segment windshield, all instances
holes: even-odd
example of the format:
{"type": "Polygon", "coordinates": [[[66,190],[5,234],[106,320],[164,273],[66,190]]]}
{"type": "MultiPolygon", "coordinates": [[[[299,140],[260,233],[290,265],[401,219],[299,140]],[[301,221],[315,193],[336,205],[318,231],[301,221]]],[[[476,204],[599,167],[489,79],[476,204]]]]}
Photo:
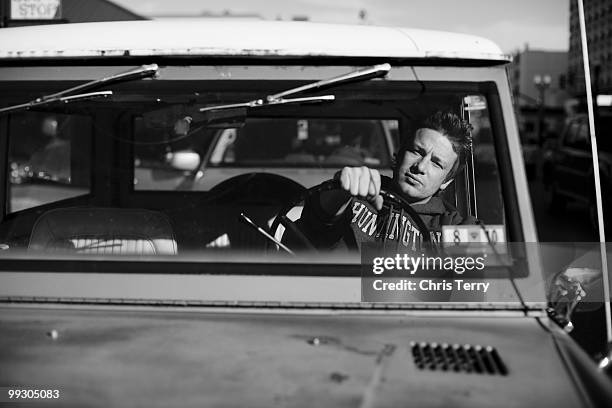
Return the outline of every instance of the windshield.
{"type": "MultiPolygon", "coordinates": [[[[432,249],[442,260],[449,254],[438,252],[447,244],[481,243],[482,256],[506,259],[488,262],[473,275],[503,282],[496,294],[479,293],[476,302],[518,302],[511,280],[529,277],[527,261],[504,243],[523,240],[518,215],[508,211],[517,206],[512,177],[502,176],[511,166],[496,79],[469,81],[461,69],[447,69],[447,77],[435,79],[434,71],[423,68],[418,78],[410,67],[391,68],[392,80],[367,76],[298,94],[308,100],[237,108],[232,106],[276,95],[346,73],[360,72],[350,67],[269,67],[269,74],[262,67],[231,67],[187,71],[160,69],[159,79],[104,85],[113,94],[109,98],[76,100],[68,104],[46,104],[4,114],[0,121],[6,142],[4,213],[0,227],[1,257],[16,260],[64,261],[62,268],[94,272],[99,261],[129,263],[131,271],[172,266],[173,273],[222,274],[361,277],[371,243],[416,257],[429,256],[432,249]],[[407,204],[386,196],[381,209],[364,194],[351,194],[342,221],[319,211],[328,191],[341,191],[341,173],[344,168],[376,171],[383,179],[383,190],[409,200],[407,204]],[[455,120],[468,125],[469,142],[462,145],[436,124],[455,120]],[[434,131],[431,139],[423,129],[434,131]]],[[[4,80],[0,106],[12,106],[79,85],[70,81],[23,80],[18,85],[4,80]]]]}

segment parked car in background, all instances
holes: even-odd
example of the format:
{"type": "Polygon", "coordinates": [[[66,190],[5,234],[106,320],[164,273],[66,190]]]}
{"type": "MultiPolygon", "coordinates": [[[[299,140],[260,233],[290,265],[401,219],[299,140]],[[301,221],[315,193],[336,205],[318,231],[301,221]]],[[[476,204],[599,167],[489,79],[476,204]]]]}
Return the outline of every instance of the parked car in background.
{"type": "MultiPolygon", "coordinates": [[[[164,142],[138,152],[136,158],[138,165],[134,170],[138,189],[159,189],[162,178],[165,186],[173,186],[177,189],[191,191],[195,190],[206,191],[229,177],[255,172],[263,172],[284,176],[308,188],[312,187],[333,176],[338,169],[347,166],[367,166],[379,169],[386,175],[392,175],[389,170],[397,144],[398,120],[386,120],[330,118],[256,118],[247,118],[236,128],[220,129],[201,137],[191,137],[191,146],[178,148],[164,142]],[[195,159],[185,173],[185,163],[196,154],[195,159]]],[[[144,127],[135,137],[150,135],[152,124],[145,122],[144,127]]]]}
{"type": "MultiPolygon", "coordinates": [[[[548,262],[540,253],[505,66],[510,61],[497,46],[484,38],[424,30],[286,22],[200,22],[141,21],[36,26],[0,29],[0,305],[0,382],[2,390],[25,389],[25,399],[32,400],[36,389],[54,406],[254,406],[344,406],[583,407],[606,406],[612,399],[610,382],[566,332],[583,288],[573,279],[561,280],[565,258],[548,262]],[[479,225],[449,226],[435,251],[463,263],[467,243],[489,257],[479,273],[461,273],[457,288],[434,300],[404,292],[376,301],[362,295],[372,280],[365,252],[300,250],[275,237],[280,222],[316,188],[335,187],[324,182],[342,165],[368,165],[390,174],[397,142],[413,134],[422,119],[439,110],[451,111],[474,125],[466,166],[442,195],[461,215],[479,218],[479,225]],[[52,134],[64,142],[51,145],[46,123],[58,123],[52,134]]],[[[411,208],[386,187],[385,211],[411,208]]],[[[446,285],[445,277],[425,275],[419,282],[446,285]]]]}
{"type": "MultiPolygon", "coordinates": [[[[598,229],[593,166],[588,118],[587,114],[581,114],[568,118],[561,134],[548,141],[544,154],[543,171],[543,182],[547,191],[549,211],[559,214],[564,212],[568,204],[573,203],[577,204],[584,208],[594,228],[598,229]]],[[[604,219],[607,225],[611,225],[607,220],[611,217],[605,212],[612,200],[612,144],[610,136],[612,135],[612,114],[601,110],[597,118],[597,127],[596,131],[599,160],[599,170],[601,182],[604,213],[604,219]]]]}

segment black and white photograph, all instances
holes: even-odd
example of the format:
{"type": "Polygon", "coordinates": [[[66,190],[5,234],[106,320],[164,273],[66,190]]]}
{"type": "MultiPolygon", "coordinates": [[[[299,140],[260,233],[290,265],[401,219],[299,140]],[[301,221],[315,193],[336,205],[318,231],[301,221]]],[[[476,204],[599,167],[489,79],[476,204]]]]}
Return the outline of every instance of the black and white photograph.
{"type": "Polygon", "coordinates": [[[552,407],[612,407],[612,313],[611,308],[612,212],[612,0],[336,0],[1,0],[0,5],[0,407],[552,407]]]}

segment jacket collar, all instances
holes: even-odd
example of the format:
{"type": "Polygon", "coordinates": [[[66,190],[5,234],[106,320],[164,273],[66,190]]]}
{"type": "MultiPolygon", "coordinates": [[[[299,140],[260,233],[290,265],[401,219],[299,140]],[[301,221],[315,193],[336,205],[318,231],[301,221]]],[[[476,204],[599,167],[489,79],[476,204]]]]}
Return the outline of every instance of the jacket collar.
{"type": "Polygon", "coordinates": [[[432,215],[443,214],[448,211],[441,197],[433,196],[427,203],[421,204],[415,204],[411,206],[420,214],[430,214],[432,215]]]}

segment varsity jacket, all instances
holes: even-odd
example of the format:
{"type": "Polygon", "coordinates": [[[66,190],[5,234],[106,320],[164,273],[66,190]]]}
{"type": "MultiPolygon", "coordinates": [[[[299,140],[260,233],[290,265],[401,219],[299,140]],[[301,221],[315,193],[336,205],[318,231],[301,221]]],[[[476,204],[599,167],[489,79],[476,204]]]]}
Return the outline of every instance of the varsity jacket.
{"type": "MultiPolygon", "coordinates": [[[[402,208],[392,207],[377,211],[373,205],[367,201],[353,196],[344,214],[331,219],[321,208],[319,195],[313,195],[306,200],[305,205],[301,218],[298,222],[301,229],[317,249],[332,249],[340,247],[355,247],[360,248],[363,242],[382,242],[389,246],[405,247],[413,251],[419,250],[423,245],[424,237],[409,213],[402,208]]],[[[437,196],[433,196],[426,204],[415,204],[411,206],[421,218],[427,227],[431,236],[431,241],[436,244],[441,241],[441,225],[475,224],[476,220],[472,217],[463,218],[457,210],[437,196]]]]}

